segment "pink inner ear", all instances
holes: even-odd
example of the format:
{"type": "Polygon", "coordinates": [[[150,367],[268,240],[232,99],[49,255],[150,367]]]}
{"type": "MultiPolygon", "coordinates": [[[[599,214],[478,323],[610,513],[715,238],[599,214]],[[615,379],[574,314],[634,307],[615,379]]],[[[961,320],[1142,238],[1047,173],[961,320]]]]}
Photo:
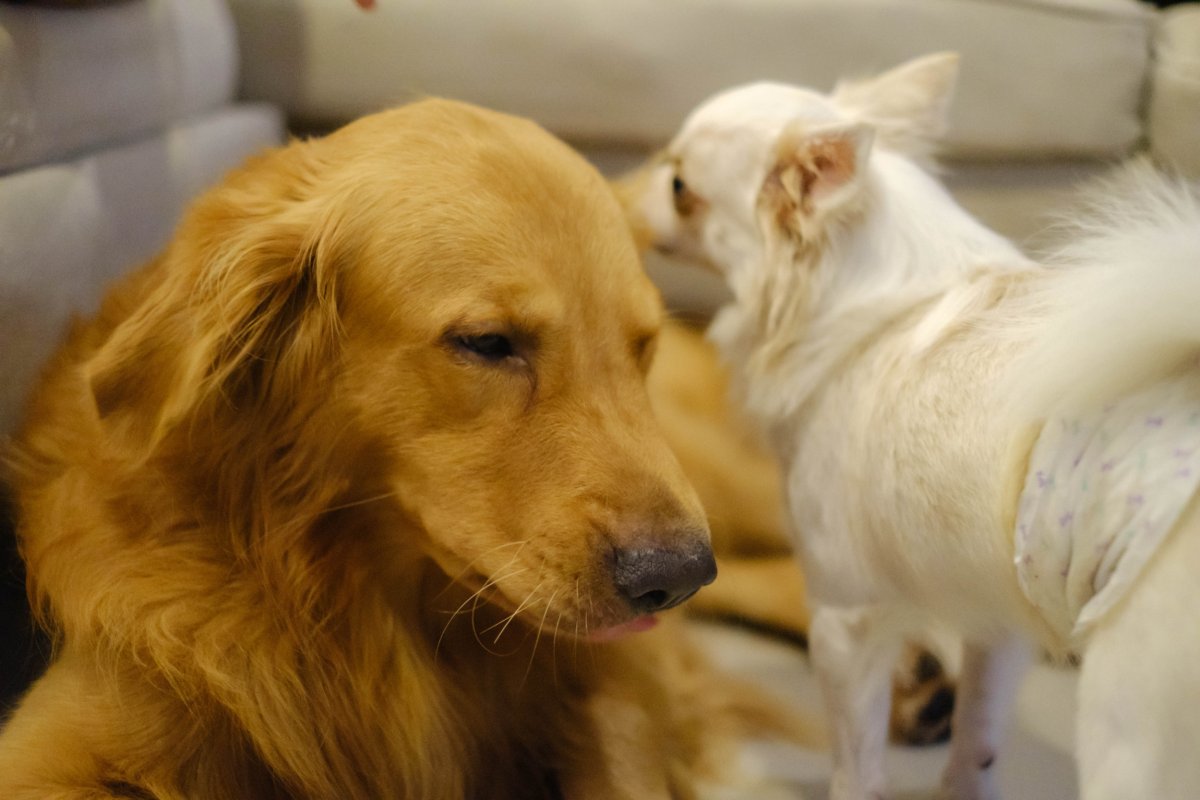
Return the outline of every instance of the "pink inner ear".
{"type": "Polygon", "coordinates": [[[818,199],[823,195],[844,186],[852,180],[856,171],[857,151],[855,142],[851,136],[832,136],[813,139],[809,144],[807,160],[811,178],[806,184],[811,185],[811,196],[818,199]]]}
{"type": "Polygon", "coordinates": [[[830,130],[787,132],[781,137],[776,164],[767,175],[761,188],[760,201],[776,218],[781,229],[796,229],[821,212],[830,211],[852,197],[862,168],[860,162],[866,157],[871,141],[871,130],[859,125],[846,125],[830,130]]]}

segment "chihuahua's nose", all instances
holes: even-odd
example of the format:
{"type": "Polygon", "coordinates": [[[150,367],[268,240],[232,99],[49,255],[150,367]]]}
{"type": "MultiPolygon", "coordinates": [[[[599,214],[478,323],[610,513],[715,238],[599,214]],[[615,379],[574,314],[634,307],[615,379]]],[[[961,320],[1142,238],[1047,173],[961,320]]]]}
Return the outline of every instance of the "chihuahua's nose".
{"type": "Polygon", "coordinates": [[[647,614],[669,609],[687,600],[701,587],[715,580],[717,570],[712,551],[706,540],[693,540],[687,544],[679,547],[648,546],[616,550],[613,571],[615,585],[621,595],[637,614],[647,614]]]}

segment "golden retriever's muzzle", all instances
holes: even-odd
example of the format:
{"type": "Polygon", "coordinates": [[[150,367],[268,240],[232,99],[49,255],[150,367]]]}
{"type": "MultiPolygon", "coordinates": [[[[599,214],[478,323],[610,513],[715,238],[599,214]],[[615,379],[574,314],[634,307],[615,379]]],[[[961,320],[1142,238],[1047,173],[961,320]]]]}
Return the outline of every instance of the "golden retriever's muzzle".
{"type": "Polygon", "coordinates": [[[687,536],[688,543],[680,547],[666,547],[652,546],[613,550],[612,574],[617,591],[636,614],[651,614],[677,606],[715,579],[717,569],[711,548],[703,535],[687,536]]]}

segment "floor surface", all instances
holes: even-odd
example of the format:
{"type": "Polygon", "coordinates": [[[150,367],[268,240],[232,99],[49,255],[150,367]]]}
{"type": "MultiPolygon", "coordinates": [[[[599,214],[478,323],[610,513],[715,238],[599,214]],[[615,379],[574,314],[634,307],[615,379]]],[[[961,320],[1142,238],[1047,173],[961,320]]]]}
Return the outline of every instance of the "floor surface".
{"type": "MultiPolygon", "coordinates": [[[[997,761],[1003,796],[1020,800],[1069,800],[1077,796],[1072,752],[1076,675],[1072,670],[1040,664],[1033,667],[1022,684],[1008,740],[997,761]]],[[[797,707],[815,715],[821,714],[819,694],[804,652],[797,647],[729,626],[703,623],[697,627],[703,645],[720,665],[738,674],[751,677],[797,707]]],[[[748,758],[782,789],[769,800],[828,800],[829,754],[770,744],[755,744],[748,749],[748,758]]],[[[918,748],[892,746],[887,756],[892,800],[932,800],[948,748],[943,745],[918,748]]]]}

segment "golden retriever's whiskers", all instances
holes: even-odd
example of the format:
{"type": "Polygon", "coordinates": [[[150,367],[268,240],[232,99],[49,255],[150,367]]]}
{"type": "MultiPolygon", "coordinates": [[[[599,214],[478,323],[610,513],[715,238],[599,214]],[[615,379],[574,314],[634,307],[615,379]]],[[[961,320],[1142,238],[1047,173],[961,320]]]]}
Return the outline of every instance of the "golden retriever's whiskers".
{"type": "MultiPolygon", "coordinates": [[[[517,558],[518,554],[514,554],[503,566],[498,569],[496,574],[491,577],[460,605],[459,610],[468,602],[475,600],[476,602],[474,609],[478,604],[478,600],[482,599],[483,592],[496,586],[499,582],[520,574],[528,570],[528,567],[523,567],[514,571],[505,573],[504,570],[507,570],[517,558]]],[[[447,590],[443,589],[439,596],[447,590]]]]}
{"type": "Polygon", "coordinates": [[[396,491],[389,492],[348,502],[343,504],[332,506],[325,509],[325,513],[335,512],[366,505],[399,496],[400,493],[396,491]]]}
{"type": "Polygon", "coordinates": [[[582,611],[579,593],[579,581],[577,577],[575,580],[575,617],[574,634],[572,648],[572,663],[577,666],[578,660],[579,626],[582,611]]]}
{"type": "Polygon", "coordinates": [[[537,627],[537,632],[534,643],[531,649],[529,661],[519,686],[523,687],[528,679],[536,656],[536,652],[545,626],[545,621],[549,611],[557,595],[559,590],[556,590],[545,603],[545,609],[537,627]]]}
{"type": "MultiPolygon", "coordinates": [[[[589,647],[586,650],[592,665],[595,669],[596,661],[595,648],[589,647]]],[[[591,635],[589,626],[591,617],[590,613],[585,619],[585,636],[591,635]]],[[[594,599],[589,595],[588,597],[589,607],[592,614],[594,614],[594,599]]]]}
{"type": "MultiPolygon", "coordinates": [[[[472,632],[476,642],[486,653],[495,657],[505,657],[513,654],[514,650],[508,653],[500,652],[491,648],[482,638],[482,634],[496,627],[497,623],[482,631],[477,628],[476,615],[481,597],[477,595],[470,614],[472,632]]],[[[511,621],[519,611],[518,607],[518,611],[509,616],[505,622],[511,621]]],[[[498,642],[499,636],[504,632],[501,630],[494,641],[498,642]]],[[[540,588],[540,585],[534,589],[540,588]]]]}
{"type": "Polygon", "coordinates": [[[492,625],[480,632],[482,635],[500,626],[500,629],[493,641],[495,645],[514,619],[529,605],[544,582],[542,579],[518,606],[516,609],[503,620],[492,625]]]}
{"type": "MultiPolygon", "coordinates": [[[[469,612],[472,620],[472,629],[478,642],[480,634],[475,630],[474,617],[479,601],[482,597],[482,593],[493,587],[500,581],[525,572],[529,569],[525,567],[514,571],[496,576],[492,578],[469,596],[450,614],[435,646],[435,658],[440,650],[440,646],[450,626],[459,615],[465,612],[465,608],[469,602],[476,601],[469,612]]],[[[507,564],[512,563],[516,555],[507,564]]]]}
{"type": "Polygon", "coordinates": [[[497,585],[501,581],[528,571],[528,567],[522,567],[522,568],[491,578],[463,601],[450,616],[452,618],[462,613],[465,606],[475,600],[472,613],[477,606],[479,600],[483,599],[483,593],[497,585]]]}
{"type": "Polygon", "coordinates": [[[506,564],[500,568],[497,572],[507,568],[520,554],[521,550],[530,540],[515,541],[503,543],[477,555],[468,562],[460,572],[450,578],[450,583],[435,596],[435,600],[447,591],[465,575],[467,574],[476,563],[499,550],[516,545],[518,549],[506,564]]]}
{"type": "MultiPolygon", "coordinates": [[[[447,627],[454,618],[464,611],[464,607],[469,603],[476,601],[471,610],[473,615],[484,592],[493,587],[500,581],[522,573],[529,568],[522,568],[515,571],[503,574],[497,574],[490,578],[469,596],[450,614],[450,618],[447,622],[447,627]]],[[[518,550],[518,554],[514,554],[496,573],[501,573],[511,565],[519,554],[518,550]]],[[[440,597],[457,583],[452,581],[436,595],[435,599],[440,597]]],[[[444,637],[445,629],[442,630],[444,637]]]]}
{"type": "Polygon", "coordinates": [[[553,633],[552,644],[552,650],[551,661],[554,684],[557,689],[558,686],[557,651],[557,644],[559,636],[559,630],[562,620],[563,613],[560,611],[557,615],[556,622],[553,633]]]}
{"type": "Polygon", "coordinates": [[[541,577],[545,566],[545,558],[543,558],[538,569],[538,583],[534,587],[518,605],[516,609],[505,619],[498,622],[479,632],[479,634],[484,634],[489,632],[498,626],[502,626],[493,643],[497,643],[499,639],[512,621],[532,600],[541,587],[545,579],[541,577]]]}

